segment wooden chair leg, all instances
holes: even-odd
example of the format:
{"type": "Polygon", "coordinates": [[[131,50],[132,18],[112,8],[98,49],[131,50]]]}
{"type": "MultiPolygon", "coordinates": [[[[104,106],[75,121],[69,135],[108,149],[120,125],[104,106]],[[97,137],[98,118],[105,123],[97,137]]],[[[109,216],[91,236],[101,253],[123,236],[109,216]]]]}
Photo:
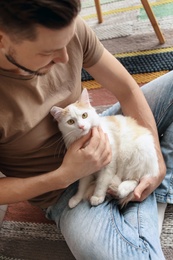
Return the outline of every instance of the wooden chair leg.
{"type": "Polygon", "coordinates": [[[96,10],[99,24],[100,23],[104,22],[103,21],[102,12],[100,2],[100,0],[94,0],[95,2],[96,10]]]}
{"type": "Polygon", "coordinates": [[[141,1],[150,21],[157,36],[159,40],[160,44],[164,44],[165,42],[164,36],[163,35],[159,27],[158,23],[154,14],[148,1],[149,0],[141,0],[141,1]]]}

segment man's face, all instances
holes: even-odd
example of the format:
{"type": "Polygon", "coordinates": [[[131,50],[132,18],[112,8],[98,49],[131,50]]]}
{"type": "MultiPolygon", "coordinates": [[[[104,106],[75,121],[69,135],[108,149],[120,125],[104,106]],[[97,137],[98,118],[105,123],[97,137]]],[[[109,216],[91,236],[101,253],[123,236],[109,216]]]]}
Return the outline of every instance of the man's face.
{"type": "MultiPolygon", "coordinates": [[[[4,69],[8,70],[12,70],[19,74],[38,75],[43,75],[47,73],[54,64],[59,63],[68,63],[68,55],[66,47],[72,38],[74,34],[75,28],[75,20],[71,25],[67,27],[60,30],[51,30],[44,27],[37,27],[37,39],[34,41],[25,40],[19,43],[14,43],[6,34],[4,37],[3,43],[3,48],[1,48],[1,56],[4,55],[6,61],[6,65],[4,69]]],[[[0,64],[0,67],[3,68],[3,64],[0,64]]]]}

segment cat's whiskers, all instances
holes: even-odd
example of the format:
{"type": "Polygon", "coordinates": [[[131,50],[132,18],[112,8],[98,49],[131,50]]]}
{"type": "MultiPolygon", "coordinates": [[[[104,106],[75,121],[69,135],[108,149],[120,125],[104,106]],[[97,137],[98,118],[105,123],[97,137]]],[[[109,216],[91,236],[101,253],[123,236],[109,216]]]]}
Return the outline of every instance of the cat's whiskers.
{"type": "Polygon", "coordinates": [[[47,149],[51,147],[55,144],[58,143],[59,139],[55,141],[49,145],[45,146],[40,148],[40,150],[47,149]]]}
{"type": "MultiPolygon", "coordinates": [[[[64,143],[64,138],[62,135],[58,140],[58,141],[61,145],[59,148],[57,145],[57,147],[54,154],[54,158],[57,156],[59,157],[61,153],[65,154],[66,151],[64,143]],[[57,150],[59,150],[57,155],[56,154],[57,150]]],[[[73,131],[69,132],[66,136],[67,138],[67,136],[72,134],[74,132],[73,131]]]]}
{"type": "Polygon", "coordinates": [[[66,150],[65,148],[63,153],[62,150],[62,148],[65,147],[64,140],[62,136],[55,141],[49,145],[45,146],[40,148],[39,150],[42,150],[47,149],[57,144],[60,144],[58,145],[57,145],[54,153],[54,158],[57,156],[59,157],[61,153],[61,151],[64,155],[66,150]],[[61,145],[59,150],[58,155],[56,155],[56,152],[59,146],[60,145],[61,145]]]}
{"type": "Polygon", "coordinates": [[[73,137],[73,134],[75,131],[76,130],[72,130],[64,136],[64,139],[66,139],[66,145],[67,147],[72,143],[71,138],[72,135],[73,137]]]}
{"type": "Polygon", "coordinates": [[[57,157],[59,157],[61,153],[64,154],[65,154],[66,150],[63,137],[61,136],[57,141],[59,142],[60,146],[57,145],[57,146],[54,153],[54,158],[57,157]],[[59,149],[58,154],[56,154],[58,149],[59,149]]]}

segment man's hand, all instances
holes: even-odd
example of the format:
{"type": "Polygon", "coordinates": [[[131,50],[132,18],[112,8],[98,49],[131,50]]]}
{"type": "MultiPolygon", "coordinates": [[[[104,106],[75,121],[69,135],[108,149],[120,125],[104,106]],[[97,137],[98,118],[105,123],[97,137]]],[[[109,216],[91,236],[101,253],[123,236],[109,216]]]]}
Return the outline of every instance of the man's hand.
{"type": "Polygon", "coordinates": [[[163,179],[165,175],[166,174],[161,174],[156,177],[145,177],[141,178],[139,185],[138,185],[134,191],[134,199],[131,200],[135,201],[142,201],[146,198],[159,186],[163,179]]]}
{"type": "Polygon", "coordinates": [[[107,135],[98,127],[94,127],[90,133],[73,143],[69,148],[64,158],[63,163],[61,167],[63,167],[64,174],[64,178],[66,178],[67,186],[79,179],[95,172],[99,170],[110,162],[112,156],[111,149],[107,135]]]}
{"type": "Polygon", "coordinates": [[[161,183],[165,176],[166,172],[166,167],[165,163],[163,159],[163,157],[159,149],[156,148],[158,156],[159,168],[159,172],[157,176],[155,177],[150,177],[150,178],[143,176],[145,177],[141,178],[139,185],[138,185],[134,191],[134,201],[142,201],[150,195],[161,183]]]}
{"type": "MultiPolygon", "coordinates": [[[[159,176],[153,177],[142,177],[138,185],[135,189],[131,197],[131,201],[138,201],[140,202],[147,198],[160,184],[162,181],[165,175],[166,169],[164,163],[162,166],[160,163],[160,169],[162,169],[158,175],[159,176]]],[[[106,192],[117,199],[117,194],[113,188],[109,187],[108,191],[106,192]]]]}

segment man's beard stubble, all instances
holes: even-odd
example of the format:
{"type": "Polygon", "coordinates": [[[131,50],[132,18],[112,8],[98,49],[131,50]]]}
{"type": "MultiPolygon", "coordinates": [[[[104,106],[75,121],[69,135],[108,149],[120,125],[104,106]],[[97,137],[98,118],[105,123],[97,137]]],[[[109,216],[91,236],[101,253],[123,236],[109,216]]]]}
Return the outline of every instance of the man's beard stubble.
{"type": "MultiPolygon", "coordinates": [[[[47,72],[43,73],[45,72],[41,72],[38,70],[39,71],[34,71],[27,68],[23,66],[18,63],[17,62],[13,57],[12,55],[5,54],[6,59],[11,63],[16,66],[20,69],[26,72],[30,75],[40,76],[44,76],[47,72]]],[[[52,62],[50,65],[52,64],[53,65],[56,63],[52,62]]]]}

